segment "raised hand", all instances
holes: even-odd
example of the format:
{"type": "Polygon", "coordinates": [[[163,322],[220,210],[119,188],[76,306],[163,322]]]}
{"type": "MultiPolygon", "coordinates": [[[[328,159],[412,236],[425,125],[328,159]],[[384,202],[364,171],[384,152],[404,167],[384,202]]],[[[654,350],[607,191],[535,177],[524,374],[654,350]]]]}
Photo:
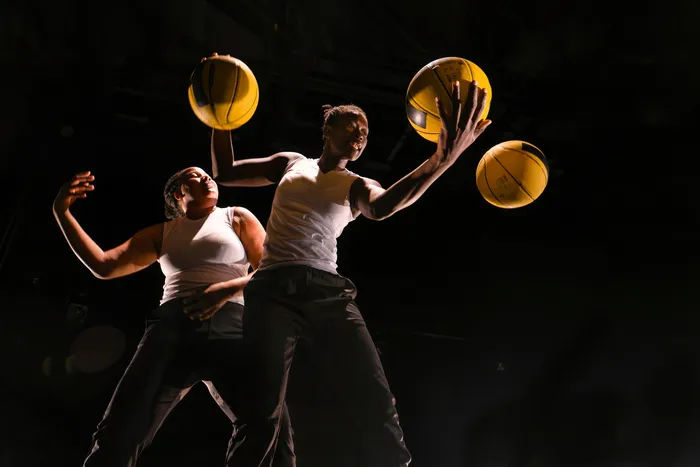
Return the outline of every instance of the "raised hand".
{"type": "Polygon", "coordinates": [[[463,105],[461,101],[461,93],[459,81],[453,82],[451,101],[452,113],[448,114],[442,102],[436,97],[437,108],[441,121],[441,129],[438,141],[438,153],[444,163],[451,164],[476,140],[491,123],[490,119],[485,121],[480,118],[487,101],[487,91],[478,87],[478,83],[474,81],[469,84],[469,94],[463,105]]]}
{"type": "Polygon", "coordinates": [[[56,213],[61,213],[66,212],[77,199],[85,198],[87,196],[87,192],[93,191],[95,187],[92,183],[95,178],[90,171],[86,171],[74,175],[71,180],[63,185],[55,199],[53,204],[53,208],[56,213]]]}
{"type": "MultiPolygon", "coordinates": [[[[203,62],[207,60],[207,59],[214,58],[220,56],[216,51],[215,53],[214,51],[210,57],[204,57],[199,61],[202,62],[203,62]]],[[[230,55],[228,54],[223,54],[225,55],[221,55],[221,56],[226,57],[230,57],[230,55]]]]}

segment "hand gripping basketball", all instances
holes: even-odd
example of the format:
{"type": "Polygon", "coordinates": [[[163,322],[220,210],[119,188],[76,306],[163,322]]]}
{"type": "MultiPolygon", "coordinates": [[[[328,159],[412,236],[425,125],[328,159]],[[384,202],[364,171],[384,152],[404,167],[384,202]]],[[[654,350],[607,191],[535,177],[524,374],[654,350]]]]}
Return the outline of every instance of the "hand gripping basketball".
{"type": "Polygon", "coordinates": [[[484,120],[480,118],[487,102],[487,90],[478,87],[476,79],[470,83],[468,96],[463,104],[461,100],[461,91],[459,81],[453,81],[452,92],[450,97],[452,112],[448,112],[438,96],[435,99],[441,123],[441,127],[438,139],[438,153],[443,163],[452,164],[483,132],[491,124],[491,120],[484,120]]]}

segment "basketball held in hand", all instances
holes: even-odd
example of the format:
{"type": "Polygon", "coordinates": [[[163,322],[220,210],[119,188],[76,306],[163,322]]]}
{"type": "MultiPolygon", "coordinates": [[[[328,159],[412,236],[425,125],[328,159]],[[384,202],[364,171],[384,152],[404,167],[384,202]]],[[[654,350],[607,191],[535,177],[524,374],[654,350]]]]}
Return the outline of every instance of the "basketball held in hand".
{"type": "Polygon", "coordinates": [[[240,127],[249,121],[255,113],[259,100],[259,90],[257,81],[251,69],[242,61],[227,55],[215,54],[201,61],[191,74],[188,95],[191,108],[199,120],[209,127],[220,130],[232,130],[240,127]]]}
{"type": "MultiPolygon", "coordinates": [[[[453,82],[459,81],[462,90],[467,91],[471,82],[476,80],[479,87],[487,91],[487,102],[480,119],[485,119],[488,113],[492,97],[492,90],[488,78],[482,69],[474,63],[463,58],[455,57],[445,57],[433,61],[421,68],[412,79],[408,87],[405,102],[405,111],[410,124],[420,136],[431,142],[437,142],[441,127],[441,123],[435,100],[437,96],[449,114],[453,112],[451,100],[453,82]]],[[[461,101],[463,105],[470,93],[462,92],[461,101]]]]}

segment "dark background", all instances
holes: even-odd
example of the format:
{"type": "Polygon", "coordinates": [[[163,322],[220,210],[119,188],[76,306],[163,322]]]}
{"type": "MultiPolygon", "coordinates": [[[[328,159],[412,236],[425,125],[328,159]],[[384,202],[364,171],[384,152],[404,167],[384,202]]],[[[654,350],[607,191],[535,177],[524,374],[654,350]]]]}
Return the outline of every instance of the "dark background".
{"type": "MultiPolygon", "coordinates": [[[[2,376],[0,387],[0,466],[81,465],[93,430],[141,335],[144,315],[160,299],[162,275],[157,265],[118,281],[97,281],[71,253],[51,216],[51,202],[61,184],[77,171],[92,170],[98,189],[72,210],[85,228],[105,250],[120,243],[141,228],[163,220],[161,187],[174,171],[194,164],[209,170],[209,131],[191,112],[186,96],[189,74],[202,57],[214,51],[243,59],[253,70],[261,88],[260,104],[252,120],[234,134],[237,158],[264,156],[284,148],[315,157],[321,152],[321,105],[353,102],[367,110],[371,131],[369,148],[351,169],[390,185],[429,156],[434,148],[409,128],[402,104],[408,83],[421,66],[442,56],[461,56],[478,64],[488,74],[493,90],[491,126],[460,161],[411,208],[379,224],[362,218],[349,225],[339,242],[339,269],[359,286],[358,301],[381,350],[416,467],[569,466],[700,466],[700,381],[697,304],[697,125],[699,69],[693,47],[700,7],[691,0],[629,6],[612,3],[442,1],[430,3],[357,0],[353,2],[180,0],[104,2],[34,0],[1,7],[3,104],[0,167],[3,182],[0,272],[2,376]],[[509,139],[527,140],[543,150],[551,165],[550,183],[542,197],[526,208],[509,211],[488,206],[475,189],[474,168],[489,147],[509,139]],[[66,372],[63,364],[78,333],[96,326],[112,326],[124,337],[124,352],[114,365],[97,373],[66,372]],[[86,306],[85,320],[77,323],[70,304],[86,306]]],[[[197,387],[168,420],[142,465],[222,465],[230,425],[202,387],[197,387]]],[[[301,364],[293,393],[300,465],[309,465],[331,450],[333,439],[313,440],[313,427],[324,427],[308,405],[313,399],[301,364]]],[[[275,190],[223,189],[219,205],[243,204],[265,222],[275,190]]]]}

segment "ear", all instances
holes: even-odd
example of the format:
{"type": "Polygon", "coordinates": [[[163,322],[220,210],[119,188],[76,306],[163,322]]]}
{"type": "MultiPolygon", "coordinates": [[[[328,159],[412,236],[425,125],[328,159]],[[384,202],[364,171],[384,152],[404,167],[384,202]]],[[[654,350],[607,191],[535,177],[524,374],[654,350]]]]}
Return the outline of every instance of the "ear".
{"type": "Polygon", "coordinates": [[[184,196],[185,186],[184,184],[179,184],[178,189],[173,192],[173,196],[174,196],[176,200],[180,201],[184,196]]]}

